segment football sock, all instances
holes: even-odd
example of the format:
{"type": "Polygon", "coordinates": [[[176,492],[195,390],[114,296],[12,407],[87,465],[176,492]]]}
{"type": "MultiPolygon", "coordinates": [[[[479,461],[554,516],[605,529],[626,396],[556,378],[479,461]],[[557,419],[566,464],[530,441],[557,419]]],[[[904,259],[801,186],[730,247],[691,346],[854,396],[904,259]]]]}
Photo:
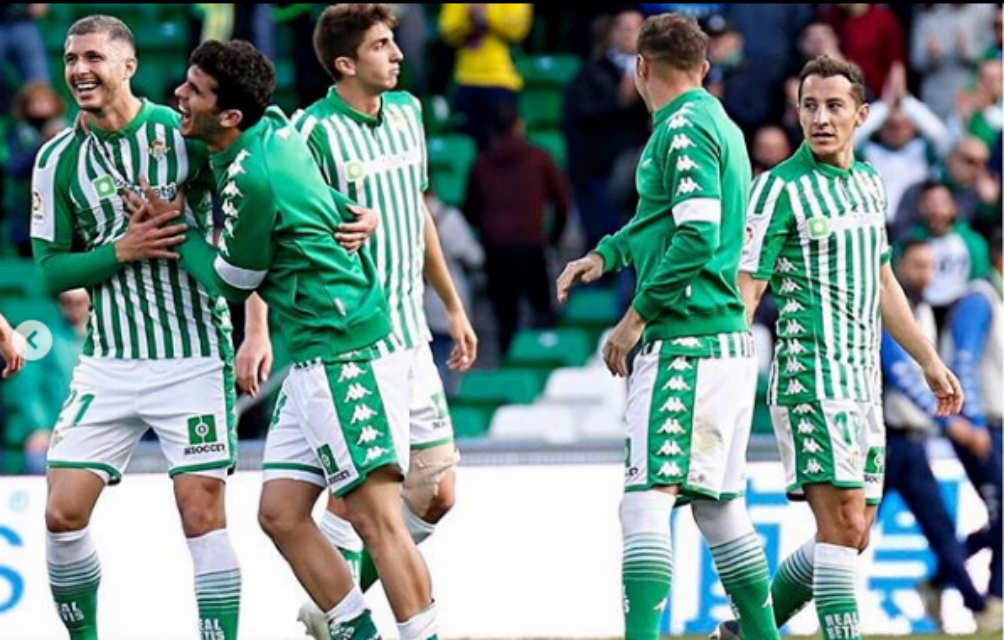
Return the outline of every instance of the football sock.
{"type": "Polygon", "coordinates": [[[348,521],[325,509],[324,514],[319,524],[320,529],[328,540],[341,554],[348,564],[354,580],[359,584],[361,577],[361,565],[363,561],[364,551],[363,541],[348,521]]]}
{"type": "Polygon", "coordinates": [[[403,516],[405,524],[413,540],[416,545],[420,544],[434,533],[436,524],[427,522],[414,513],[407,503],[403,503],[403,516]]]}
{"type": "Polygon", "coordinates": [[[226,529],[219,529],[197,537],[187,539],[193,562],[196,600],[198,605],[200,637],[205,640],[237,640],[237,635],[241,590],[241,575],[240,568],[226,529]]]}
{"type": "Polygon", "coordinates": [[[87,528],[81,530],[58,533],[47,532],[46,542],[47,562],[51,591],[60,617],[67,629],[71,640],[97,640],[97,623],[96,619],[97,595],[101,572],[97,554],[87,528]]]}
{"type": "Polygon", "coordinates": [[[672,556],[669,518],[675,501],[675,496],[657,491],[627,492],[621,502],[620,513],[623,535],[623,549],[622,582],[626,640],[658,640],[660,622],[669,592],[672,578],[672,556]]]}
{"type": "Polygon", "coordinates": [[[437,640],[437,632],[436,609],[434,601],[431,605],[408,620],[397,625],[399,630],[399,636],[400,640],[437,640]]]}
{"type": "Polygon", "coordinates": [[[805,606],[813,597],[813,567],[816,542],[814,538],[810,539],[784,560],[778,568],[771,584],[771,591],[777,628],[781,627],[805,606]]]}
{"type": "Polygon", "coordinates": [[[374,640],[379,638],[379,634],[372,620],[371,613],[366,607],[362,592],[356,585],[345,597],[330,610],[324,613],[329,625],[331,640],[374,640]]]}
{"type": "Polygon", "coordinates": [[[855,593],[856,568],[858,552],[856,548],[818,542],[815,546],[813,588],[818,616],[823,640],[860,640],[859,619],[855,593]]]}

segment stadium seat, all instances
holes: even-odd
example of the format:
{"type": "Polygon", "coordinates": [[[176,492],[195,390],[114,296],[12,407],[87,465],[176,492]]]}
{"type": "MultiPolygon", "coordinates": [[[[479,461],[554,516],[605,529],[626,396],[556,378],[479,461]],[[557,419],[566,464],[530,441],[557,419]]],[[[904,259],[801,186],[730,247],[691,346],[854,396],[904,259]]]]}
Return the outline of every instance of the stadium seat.
{"type": "Polygon", "coordinates": [[[0,258],[0,299],[36,297],[45,297],[41,276],[32,260],[20,258],[0,258]]]}
{"type": "Polygon", "coordinates": [[[558,366],[581,366],[587,361],[591,351],[591,343],[587,333],[579,329],[567,328],[551,330],[521,330],[515,336],[508,352],[507,362],[514,366],[529,367],[546,372],[558,366]]]}
{"type": "Polygon", "coordinates": [[[569,83],[581,66],[580,57],[570,54],[546,55],[526,56],[520,59],[516,63],[517,70],[523,78],[525,86],[529,88],[545,87],[555,89],[562,89],[569,83]]]}
{"type": "Polygon", "coordinates": [[[489,410],[477,407],[471,407],[462,406],[458,407],[451,407],[450,410],[455,438],[474,438],[484,436],[489,428],[491,412],[489,410]]]}
{"type": "Polygon", "coordinates": [[[580,327],[597,330],[607,329],[615,325],[620,319],[616,290],[610,289],[586,288],[572,293],[567,304],[564,309],[560,321],[562,326],[580,327]]]}
{"type": "Polygon", "coordinates": [[[571,409],[565,407],[545,405],[516,406],[503,406],[496,411],[491,421],[490,436],[495,439],[526,440],[541,440],[557,444],[566,444],[576,440],[575,420],[571,409]]]}
{"type": "Polygon", "coordinates": [[[474,370],[465,374],[461,381],[457,393],[449,399],[452,406],[474,406],[492,409],[504,404],[529,404],[535,399],[542,385],[538,374],[534,370],[515,368],[504,368],[496,370],[474,370]]]}
{"type": "Polygon", "coordinates": [[[615,412],[622,412],[626,402],[627,390],[625,381],[610,374],[604,367],[563,367],[553,371],[548,378],[542,397],[542,401],[589,407],[590,410],[602,407],[611,409],[615,412]]]}
{"type": "Polygon", "coordinates": [[[443,95],[434,95],[422,100],[423,120],[427,135],[434,135],[447,133],[454,128],[457,115],[452,112],[449,102],[443,95]]]}
{"type": "Polygon", "coordinates": [[[567,157],[565,139],[563,133],[559,130],[554,130],[542,130],[529,132],[528,139],[532,144],[541,148],[547,152],[555,162],[560,169],[566,168],[567,157]]]}
{"type": "Polygon", "coordinates": [[[620,439],[625,438],[624,413],[608,406],[604,406],[596,410],[586,412],[584,419],[577,424],[577,431],[580,439],[620,439]]]}
{"type": "Polygon", "coordinates": [[[477,153],[473,140],[468,136],[460,134],[447,134],[428,138],[427,149],[429,170],[433,188],[442,201],[453,206],[461,206],[464,200],[468,175],[477,153]]]}
{"type": "Polygon", "coordinates": [[[560,126],[562,119],[563,96],[560,90],[546,88],[544,89],[526,89],[520,94],[518,108],[527,130],[551,129],[560,126]]]}

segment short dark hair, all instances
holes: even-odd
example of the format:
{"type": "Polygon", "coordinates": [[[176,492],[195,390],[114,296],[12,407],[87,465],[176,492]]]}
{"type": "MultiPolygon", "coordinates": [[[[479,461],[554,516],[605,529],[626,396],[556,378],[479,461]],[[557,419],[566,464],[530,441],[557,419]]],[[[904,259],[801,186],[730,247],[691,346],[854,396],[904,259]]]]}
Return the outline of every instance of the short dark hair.
{"type": "Polygon", "coordinates": [[[495,102],[492,106],[490,112],[490,122],[491,130],[493,135],[503,135],[512,131],[520,117],[516,103],[514,101],[502,99],[495,102]]]}
{"type": "Polygon", "coordinates": [[[821,55],[807,62],[803,67],[799,75],[799,83],[798,98],[800,102],[804,80],[810,76],[815,75],[825,78],[837,76],[844,76],[851,84],[851,92],[859,105],[866,101],[864,78],[862,71],[856,64],[850,61],[837,59],[825,55],[821,55]]]}
{"type": "Polygon", "coordinates": [[[320,16],[313,32],[313,47],[319,63],[334,80],[341,80],[341,74],[335,68],[334,61],[339,57],[349,57],[355,59],[357,52],[366,32],[375,24],[384,23],[390,28],[396,27],[396,19],[389,5],[374,3],[344,3],[328,7],[320,16]]]}
{"type": "Polygon", "coordinates": [[[244,130],[256,124],[261,118],[270,103],[275,87],[275,72],[273,63],[250,43],[242,40],[232,40],[226,43],[214,40],[208,40],[197,47],[190,57],[190,64],[197,66],[216,81],[217,106],[221,110],[235,109],[241,111],[243,117],[238,128],[244,130]]]}
{"type": "Polygon", "coordinates": [[[693,71],[699,69],[706,58],[709,38],[700,28],[694,19],[675,13],[667,13],[648,17],[642,25],[638,39],[638,52],[655,61],[665,63],[676,69],[684,71],[693,71]]]}
{"type": "Polygon", "coordinates": [[[104,33],[108,35],[109,41],[116,40],[127,42],[135,54],[136,49],[135,40],[130,28],[121,20],[112,16],[100,14],[96,14],[83,17],[74,22],[67,32],[66,36],[81,35],[86,35],[94,33],[104,33]]]}
{"type": "Polygon", "coordinates": [[[920,183],[918,195],[918,198],[922,198],[929,192],[933,190],[942,188],[950,190],[948,184],[938,179],[929,178],[920,183]]]}
{"type": "Polygon", "coordinates": [[[902,242],[899,249],[897,263],[903,259],[913,249],[919,247],[929,247],[929,242],[927,238],[917,235],[908,235],[902,242]]]}

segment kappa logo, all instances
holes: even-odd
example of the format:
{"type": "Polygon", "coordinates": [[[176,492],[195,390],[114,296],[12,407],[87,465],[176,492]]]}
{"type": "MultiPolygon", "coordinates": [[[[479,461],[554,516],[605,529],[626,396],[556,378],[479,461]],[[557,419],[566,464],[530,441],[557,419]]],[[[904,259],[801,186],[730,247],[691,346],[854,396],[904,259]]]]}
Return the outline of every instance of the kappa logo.
{"type": "Polygon", "coordinates": [[[822,474],[824,470],[820,463],[814,458],[810,458],[806,464],[805,473],[808,475],[817,475],[822,474]]]}
{"type": "Polygon", "coordinates": [[[795,374],[803,372],[807,370],[807,367],[800,362],[794,358],[789,358],[786,362],[785,371],[789,374],[795,374]]]}
{"type": "Polygon", "coordinates": [[[806,403],[796,405],[793,410],[795,414],[800,416],[807,415],[811,415],[815,413],[815,410],[812,404],[806,403]]]}
{"type": "Polygon", "coordinates": [[[691,389],[686,383],[682,376],[674,376],[667,381],[662,390],[683,391],[690,391],[691,389]]]}
{"type": "Polygon", "coordinates": [[[796,340],[789,340],[786,347],[788,355],[799,355],[807,351],[807,350],[801,343],[796,340]]]}
{"type": "Polygon", "coordinates": [[[675,462],[664,462],[657,471],[657,475],[664,477],[670,478],[682,476],[683,472],[679,465],[675,462]]]}
{"type": "Polygon", "coordinates": [[[238,175],[247,172],[243,169],[242,162],[250,155],[246,150],[242,149],[238,153],[237,155],[231,163],[227,171],[228,177],[232,179],[238,175]]]}
{"type": "Polygon", "coordinates": [[[801,287],[791,279],[785,278],[782,282],[779,293],[783,295],[787,295],[796,292],[801,291],[801,287]]]}
{"type": "Polygon", "coordinates": [[[221,210],[224,215],[232,218],[238,216],[238,210],[231,200],[224,200],[221,206],[221,210]]]}
{"type": "Polygon", "coordinates": [[[813,439],[808,437],[803,443],[803,452],[810,454],[816,454],[820,452],[823,448],[813,439]]]}
{"type": "Polygon", "coordinates": [[[347,392],[344,402],[346,403],[358,401],[373,393],[367,389],[360,383],[352,383],[347,392]]]}
{"type": "Polygon", "coordinates": [[[686,113],[678,113],[668,120],[667,125],[670,130],[675,130],[683,128],[690,125],[689,120],[685,117],[686,113]]]}
{"type": "Polygon", "coordinates": [[[349,380],[353,380],[364,373],[362,369],[354,362],[349,362],[341,367],[340,375],[338,382],[343,382],[349,380]]]}
{"type": "Polygon", "coordinates": [[[695,169],[699,167],[689,156],[684,154],[680,156],[677,160],[676,165],[676,170],[680,172],[695,169]]]}
{"type": "Polygon", "coordinates": [[[388,453],[388,450],[381,447],[372,447],[367,450],[365,458],[363,464],[369,463],[377,459],[384,454],[388,453]]]}
{"type": "Polygon", "coordinates": [[[795,264],[790,260],[784,257],[780,257],[777,261],[776,266],[776,271],[783,274],[792,272],[792,271],[796,270],[795,264]]]}
{"type": "Polygon", "coordinates": [[[115,195],[116,191],[116,187],[113,178],[109,175],[105,175],[95,179],[92,183],[92,185],[99,199],[104,199],[115,195]]]}
{"type": "Polygon", "coordinates": [[[370,444],[382,436],[381,432],[370,426],[365,426],[361,432],[357,442],[358,446],[370,444]]]}
{"type": "Polygon", "coordinates": [[[692,147],[696,147],[696,145],[686,134],[675,134],[671,142],[670,152],[682,150],[692,147]]]}
{"type": "Polygon", "coordinates": [[[805,327],[796,320],[792,319],[787,322],[784,329],[786,335],[790,337],[805,331],[805,327]]]}
{"type": "Polygon", "coordinates": [[[796,428],[799,434],[803,435],[807,435],[813,433],[815,429],[813,424],[807,420],[803,419],[799,421],[799,422],[796,428]]]}
{"type": "Polygon", "coordinates": [[[680,371],[685,371],[692,370],[693,366],[688,362],[686,358],[681,356],[682,357],[676,357],[673,361],[669,366],[670,370],[679,372],[680,371]]]}
{"type": "Polygon", "coordinates": [[[220,193],[225,197],[230,198],[234,198],[243,197],[243,193],[239,189],[234,180],[229,180],[220,193]]]}
{"type": "Polygon", "coordinates": [[[660,409],[661,412],[678,413],[683,413],[687,411],[686,407],[680,399],[675,397],[671,397],[664,403],[660,409]]]}
{"type": "Polygon", "coordinates": [[[681,338],[677,338],[672,341],[672,346],[677,346],[691,348],[700,348],[702,344],[700,339],[695,337],[685,337],[681,338]]]}
{"type": "Polygon", "coordinates": [[[674,418],[667,418],[657,432],[659,434],[681,435],[686,432],[678,420],[674,418]]]}
{"type": "Polygon", "coordinates": [[[685,195],[701,190],[701,186],[698,183],[688,176],[683,178],[679,183],[676,194],[679,195],[685,195]]]}
{"type": "Polygon", "coordinates": [[[678,456],[682,454],[683,450],[675,440],[666,440],[657,452],[657,455],[662,456],[678,456]]]}
{"type": "Polygon", "coordinates": [[[787,314],[796,313],[804,310],[806,308],[797,301],[798,300],[793,299],[789,299],[785,306],[781,310],[781,314],[787,314]]]}
{"type": "Polygon", "coordinates": [[[794,395],[798,394],[803,393],[808,390],[797,380],[793,380],[790,381],[788,386],[785,391],[785,395],[794,395]]]}
{"type": "Polygon", "coordinates": [[[807,229],[808,237],[813,240],[820,240],[826,237],[830,234],[830,226],[827,218],[819,216],[808,218],[807,223],[807,229]]]}
{"type": "Polygon", "coordinates": [[[157,138],[149,146],[149,155],[159,161],[164,159],[171,147],[169,147],[163,139],[157,138]]]}
{"type": "Polygon", "coordinates": [[[368,421],[376,415],[378,415],[376,411],[364,404],[357,404],[354,408],[352,417],[350,421],[351,424],[368,421]]]}

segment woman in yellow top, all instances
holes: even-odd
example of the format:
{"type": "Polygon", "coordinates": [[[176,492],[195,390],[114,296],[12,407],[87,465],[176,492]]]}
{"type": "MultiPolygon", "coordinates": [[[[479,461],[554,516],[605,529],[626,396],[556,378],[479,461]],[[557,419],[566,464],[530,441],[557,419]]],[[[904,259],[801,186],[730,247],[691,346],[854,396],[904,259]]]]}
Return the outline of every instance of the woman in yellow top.
{"type": "Polygon", "coordinates": [[[532,26],[532,4],[443,4],[439,18],[439,31],[445,42],[457,49],[455,75],[457,87],[454,99],[454,108],[465,115],[464,131],[474,137],[480,149],[488,142],[491,116],[495,104],[500,101],[514,102],[524,83],[514,66],[510,52],[510,45],[524,41],[532,26]]]}

